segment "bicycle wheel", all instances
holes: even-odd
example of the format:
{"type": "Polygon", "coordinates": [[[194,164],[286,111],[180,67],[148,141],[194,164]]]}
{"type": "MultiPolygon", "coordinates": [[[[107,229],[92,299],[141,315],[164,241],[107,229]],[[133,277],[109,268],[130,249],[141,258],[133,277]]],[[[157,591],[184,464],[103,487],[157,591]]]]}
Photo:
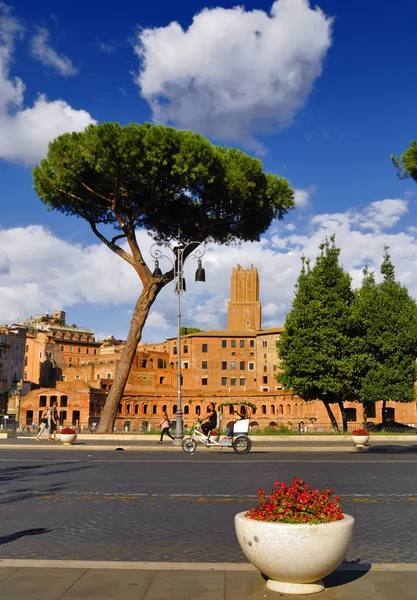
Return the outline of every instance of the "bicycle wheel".
{"type": "Polygon", "coordinates": [[[182,443],[182,447],[183,451],[190,454],[195,452],[197,445],[196,441],[191,437],[188,437],[183,439],[182,443]]]}
{"type": "Polygon", "coordinates": [[[252,442],[251,442],[250,438],[244,435],[239,435],[238,437],[234,438],[232,442],[232,446],[235,452],[238,453],[248,453],[251,449],[252,442]]]}

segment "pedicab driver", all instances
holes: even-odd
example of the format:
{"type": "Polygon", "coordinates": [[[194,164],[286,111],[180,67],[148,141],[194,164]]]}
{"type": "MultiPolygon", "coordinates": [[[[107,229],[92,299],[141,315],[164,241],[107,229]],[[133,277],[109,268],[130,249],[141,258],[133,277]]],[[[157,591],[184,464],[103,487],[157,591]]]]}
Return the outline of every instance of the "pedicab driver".
{"type": "Polygon", "coordinates": [[[216,428],[217,422],[217,413],[215,409],[215,404],[211,401],[208,406],[209,411],[205,417],[200,417],[200,422],[206,421],[208,422],[203,423],[201,428],[204,434],[208,437],[209,432],[216,428]]]}

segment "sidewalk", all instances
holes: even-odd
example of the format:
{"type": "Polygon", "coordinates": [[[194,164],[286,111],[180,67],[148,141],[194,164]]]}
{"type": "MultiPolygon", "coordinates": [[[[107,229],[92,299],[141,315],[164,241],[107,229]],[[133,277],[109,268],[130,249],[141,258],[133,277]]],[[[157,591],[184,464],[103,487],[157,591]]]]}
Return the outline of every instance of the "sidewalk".
{"type": "MultiPolygon", "coordinates": [[[[271,600],[283,597],[302,600],[305,596],[278,594],[267,590],[262,576],[250,564],[218,563],[146,563],[0,560],[0,600],[199,600],[271,600]]],[[[358,565],[344,564],[334,573],[325,579],[326,590],[313,596],[319,600],[415,600],[417,584],[417,565],[413,563],[393,564],[358,565]]]]}

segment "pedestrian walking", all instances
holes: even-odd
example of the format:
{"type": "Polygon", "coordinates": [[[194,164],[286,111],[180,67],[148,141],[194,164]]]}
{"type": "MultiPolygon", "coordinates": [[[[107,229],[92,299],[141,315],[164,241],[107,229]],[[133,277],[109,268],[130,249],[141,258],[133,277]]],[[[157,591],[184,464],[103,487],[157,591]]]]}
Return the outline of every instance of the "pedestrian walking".
{"type": "Polygon", "coordinates": [[[41,416],[40,421],[40,429],[37,436],[36,435],[36,440],[39,441],[43,433],[47,430],[49,436],[49,429],[48,412],[49,412],[47,408],[45,408],[41,416]]]}
{"type": "Polygon", "coordinates": [[[49,430],[50,434],[49,436],[49,440],[52,441],[57,441],[56,433],[58,425],[58,413],[57,408],[58,404],[57,401],[54,401],[51,408],[50,407],[49,430]]]}
{"type": "Polygon", "coordinates": [[[163,412],[163,418],[159,425],[160,425],[162,429],[159,444],[162,444],[163,438],[166,433],[173,441],[174,437],[169,433],[170,424],[167,412],[165,409],[163,412]]]}

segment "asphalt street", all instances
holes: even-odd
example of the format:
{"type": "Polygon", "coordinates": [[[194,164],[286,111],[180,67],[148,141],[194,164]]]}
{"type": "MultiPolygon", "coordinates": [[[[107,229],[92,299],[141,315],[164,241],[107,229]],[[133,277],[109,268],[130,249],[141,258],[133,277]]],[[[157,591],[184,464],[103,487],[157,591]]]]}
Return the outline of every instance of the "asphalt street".
{"type": "Polygon", "coordinates": [[[255,505],[257,488],[270,489],[276,479],[289,482],[296,474],[318,489],[332,487],[342,498],[342,509],[356,518],[356,529],[348,560],[352,562],[417,562],[416,526],[417,518],[417,481],[415,477],[417,458],[415,454],[306,453],[252,452],[246,456],[232,453],[213,454],[203,450],[191,456],[182,453],[124,452],[89,452],[73,449],[69,452],[56,451],[0,450],[0,493],[1,513],[0,558],[149,561],[226,562],[245,562],[235,538],[232,516],[255,505]]]}

